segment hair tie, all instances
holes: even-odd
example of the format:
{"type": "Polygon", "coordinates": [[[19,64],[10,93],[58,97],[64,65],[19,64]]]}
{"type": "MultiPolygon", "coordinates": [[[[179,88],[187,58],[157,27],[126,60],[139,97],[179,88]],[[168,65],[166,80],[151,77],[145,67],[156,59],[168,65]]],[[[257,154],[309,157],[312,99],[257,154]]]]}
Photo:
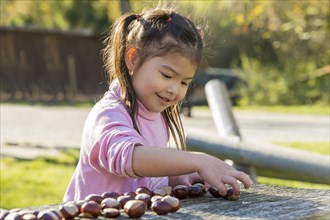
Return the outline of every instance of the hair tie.
{"type": "Polygon", "coordinates": [[[165,20],[167,24],[168,23],[171,21],[171,17],[169,17],[165,20]]]}
{"type": "Polygon", "coordinates": [[[139,20],[140,16],[141,15],[136,14],[136,20],[139,20]]]}

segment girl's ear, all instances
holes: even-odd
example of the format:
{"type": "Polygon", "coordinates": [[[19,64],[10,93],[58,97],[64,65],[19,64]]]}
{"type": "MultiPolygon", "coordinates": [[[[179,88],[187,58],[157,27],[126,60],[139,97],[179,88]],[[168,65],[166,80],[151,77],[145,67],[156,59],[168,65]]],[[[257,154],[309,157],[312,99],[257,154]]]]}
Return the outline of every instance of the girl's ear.
{"type": "Polygon", "coordinates": [[[125,56],[125,62],[127,67],[129,71],[133,71],[135,68],[137,64],[138,52],[136,48],[134,47],[129,47],[126,49],[125,56]]]}

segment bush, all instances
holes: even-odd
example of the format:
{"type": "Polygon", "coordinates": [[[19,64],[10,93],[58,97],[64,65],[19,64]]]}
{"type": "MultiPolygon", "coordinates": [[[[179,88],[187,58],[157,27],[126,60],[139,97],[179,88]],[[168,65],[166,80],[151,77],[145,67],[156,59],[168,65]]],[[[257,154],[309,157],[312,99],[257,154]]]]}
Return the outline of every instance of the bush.
{"type": "Polygon", "coordinates": [[[311,77],[306,80],[302,80],[302,76],[316,69],[312,62],[308,64],[302,63],[294,64],[289,60],[278,66],[269,65],[265,66],[258,60],[249,58],[244,55],[241,57],[242,63],[242,70],[240,73],[240,77],[245,81],[244,85],[240,87],[242,97],[241,104],[246,105],[304,105],[308,104],[329,105],[329,89],[330,85],[329,74],[318,77],[311,77]]]}

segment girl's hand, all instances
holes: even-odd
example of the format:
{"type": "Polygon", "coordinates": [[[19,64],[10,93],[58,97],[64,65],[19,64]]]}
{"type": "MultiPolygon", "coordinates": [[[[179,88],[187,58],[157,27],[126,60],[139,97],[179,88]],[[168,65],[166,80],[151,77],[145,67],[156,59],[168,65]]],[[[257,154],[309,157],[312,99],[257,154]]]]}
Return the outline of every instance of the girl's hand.
{"type": "Polygon", "coordinates": [[[214,187],[218,189],[220,194],[224,196],[227,192],[226,183],[232,187],[234,194],[239,194],[240,188],[238,181],[242,182],[242,183],[247,190],[251,186],[252,182],[247,174],[243,173],[245,172],[238,171],[223,161],[214,157],[210,155],[201,153],[199,156],[198,169],[198,174],[209,184],[214,187]]]}
{"type": "Polygon", "coordinates": [[[226,184],[232,186],[234,194],[239,194],[240,188],[238,181],[242,182],[245,188],[249,188],[251,185],[251,181],[248,176],[243,172],[238,171],[223,161],[213,156],[206,154],[207,153],[182,151],[174,149],[167,149],[137,145],[134,148],[132,163],[132,168],[135,175],[141,177],[146,177],[175,176],[179,176],[184,173],[186,177],[176,177],[177,179],[175,183],[173,178],[172,184],[183,183],[193,183],[193,180],[203,179],[205,183],[210,185],[218,189],[221,195],[225,195],[227,192],[226,184]],[[198,177],[195,173],[196,173],[200,176],[198,177]]]}
{"type": "Polygon", "coordinates": [[[198,182],[200,183],[204,183],[204,181],[200,176],[197,172],[189,174],[177,176],[170,176],[169,179],[169,185],[173,187],[175,187],[177,185],[184,185],[188,186],[198,182]]]}

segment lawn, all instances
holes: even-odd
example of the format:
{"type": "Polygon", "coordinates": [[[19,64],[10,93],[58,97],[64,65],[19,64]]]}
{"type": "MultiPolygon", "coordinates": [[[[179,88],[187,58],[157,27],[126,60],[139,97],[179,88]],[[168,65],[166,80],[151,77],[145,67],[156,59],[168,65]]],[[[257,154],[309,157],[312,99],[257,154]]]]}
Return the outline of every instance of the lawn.
{"type": "Polygon", "coordinates": [[[61,203],[64,192],[74,171],[79,153],[77,150],[67,150],[57,157],[55,158],[40,158],[32,161],[18,160],[11,158],[1,158],[0,176],[1,184],[1,194],[0,207],[3,208],[8,209],[16,207],[23,207],[50,204],[61,203]]]}
{"type": "Polygon", "coordinates": [[[279,105],[261,106],[257,106],[243,105],[241,106],[234,106],[233,110],[236,111],[243,111],[264,112],[282,113],[291,114],[302,114],[323,115],[329,115],[330,113],[330,108],[329,106],[317,105],[294,105],[290,106],[284,105],[279,105]]]}
{"type": "MultiPolygon", "coordinates": [[[[35,206],[40,205],[61,203],[63,195],[73,173],[77,162],[79,154],[78,150],[72,149],[63,152],[60,156],[53,158],[41,158],[31,161],[18,160],[11,158],[2,158],[1,161],[0,175],[1,183],[1,196],[0,207],[2,208],[9,209],[19,207],[35,206]]],[[[329,189],[329,185],[315,184],[296,181],[283,180],[264,177],[258,177],[257,182],[275,185],[304,188],[329,189]]],[[[298,148],[324,154],[329,155],[329,143],[315,143],[311,144],[303,143],[277,143],[279,144],[291,147],[298,148]]]]}
{"type": "MultiPolygon", "coordinates": [[[[287,180],[278,179],[265,177],[260,177],[260,176],[256,178],[258,182],[261,183],[273,185],[286,186],[300,188],[304,188],[325,189],[330,189],[330,185],[318,184],[309,183],[297,181],[287,180]]],[[[330,155],[330,143],[326,142],[313,143],[309,143],[293,142],[289,143],[277,142],[278,143],[273,143],[283,146],[285,146],[296,149],[308,151],[325,155],[330,155]]]]}

